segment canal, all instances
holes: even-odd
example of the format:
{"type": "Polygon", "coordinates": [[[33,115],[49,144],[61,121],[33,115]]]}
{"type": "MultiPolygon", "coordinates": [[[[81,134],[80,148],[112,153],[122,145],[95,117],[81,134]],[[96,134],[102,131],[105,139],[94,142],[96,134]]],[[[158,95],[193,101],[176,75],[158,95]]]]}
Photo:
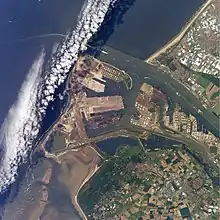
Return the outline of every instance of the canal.
{"type": "Polygon", "coordinates": [[[178,146],[183,144],[181,144],[181,143],[175,140],[164,138],[166,137],[163,137],[155,135],[150,135],[148,139],[146,140],[141,140],[144,147],[148,149],[153,149],[151,150],[159,148],[164,149],[169,149],[178,145],[178,146]]]}
{"type": "Polygon", "coordinates": [[[109,63],[119,68],[124,70],[129,73],[133,80],[133,86],[131,90],[126,92],[123,96],[126,108],[131,108],[134,104],[136,95],[137,96],[141,83],[145,82],[150,84],[158,88],[165,93],[170,97],[171,97],[172,101],[178,103],[183,107],[186,112],[190,113],[196,117],[205,127],[217,136],[219,136],[219,121],[218,117],[205,109],[197,98],[180,83],[167,74],[162,72],[154,67],[137,58],[131,56],[125,53],[110,47],[106,46],[103,49],[109,53],[107,54],[101,53],[98,58],[102,61],[109,63]],[[199,108],[202,112],[200,115],[197,111],[199,108]]]}

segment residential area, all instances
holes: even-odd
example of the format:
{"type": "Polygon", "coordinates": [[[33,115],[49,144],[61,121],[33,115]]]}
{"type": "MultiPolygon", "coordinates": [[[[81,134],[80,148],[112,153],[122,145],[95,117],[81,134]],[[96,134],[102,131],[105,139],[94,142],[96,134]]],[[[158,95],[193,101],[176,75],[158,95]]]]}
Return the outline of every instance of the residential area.
{"type": "Polygon", "coordinates": [[[114,190],[108,192],[102,196],[100,201],[95,206],[94,212],[89,219],[123,220],[132,219],[148,220],[151,219],[173,219],[177,220],[186,219],[207,219],[211,216],[216,216],[218,219],[218,214],[220,207],[220,203],[219,196],[220,190],[214,186],[211,181],[194,159],[193,159],[185,152],[181,150],[175,151],[176,150],[162,151],[160,153],[148,152],[148,154],[140,163],[132,164],[131,163],[127,164],[126,168],[120,171],[120,187],[114,190]]]}
{"type": "Polygon", "coordinates": [[[218,0],[214,0],[202,13],[191,26],[179,43],[175,45],[157,58],[156,65],[160,67],[164,71],[170,74],[175,79],[179,81],[199,99],[205,108],[209,110],[218,116],[220,115],[220,52],[220,33],[219,18],[220,4],[218,0]]]}

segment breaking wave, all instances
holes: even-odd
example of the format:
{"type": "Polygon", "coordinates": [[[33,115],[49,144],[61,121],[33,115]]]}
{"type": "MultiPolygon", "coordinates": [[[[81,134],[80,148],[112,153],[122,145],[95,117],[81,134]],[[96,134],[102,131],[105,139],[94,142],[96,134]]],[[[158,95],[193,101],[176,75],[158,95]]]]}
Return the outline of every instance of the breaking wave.
{"type": "Polygon", "coordinates": [[[4,146],[4,154],[0,170],[0,193],[4,191],[7,187],[9,185],[14,182],[17,176],[17,170],[20,163],[24,162],[27,158],[28,152],[32,149],[33,143],[39,132],[41,121],[45,115],[47,107],[50,101],[52,101],[55,90],[58,86],[64,82],[68,72],[77,59],[79,52],[87,49],[87,44],[90,39],[98,30],[103,21],[106,14],[110,6],[112,7],[117,0],[86,0],[79,15],[75,30],[71,33],[68,36],[58,48],[55,56],[51,59],[49,67],[47,70],[46,74],[42,74],[42,70],[45,58],[45,53],[43,50],[34,62],[20,91],[16,102],[10,109],[1,129],[0,144],[4,146]]]}
{"type": "Polygon", "coordinates": [[[37,98],[37,87],[40,81],[40,75],[42,71],[44,60],[45,53],[42,51],[35,61],[30,69],[28,74],[19,92],[18,99],[15,104],[11,107],[1,129],[1,143],[4,147],[4,154],[3,159],[0,170],[0,189],[2,190],[6,188],[8,184],[12,183],[15,179],[19,162],[24,161],[28,151],[31,148],[33,139],[38,133],[39,129],[39,125],[37,122],[36,110],[35,105],[37,98]]]}

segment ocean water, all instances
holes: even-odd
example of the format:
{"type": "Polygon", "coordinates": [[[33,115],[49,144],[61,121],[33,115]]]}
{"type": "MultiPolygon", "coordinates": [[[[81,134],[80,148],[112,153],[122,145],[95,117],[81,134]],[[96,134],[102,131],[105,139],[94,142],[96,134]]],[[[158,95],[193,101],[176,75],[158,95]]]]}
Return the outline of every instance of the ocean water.
{"type": "MultiPolygon", "coordinates": [[[[164,0],[118,0],[117,2],[108,0],[61,0],[24,0],[20,1],[12,0],[2,0],[0,4],[1,19],[0,24],[0,68],[0,96],[1,100],[0,117],[1,132],[0,137],[0,156],[2,153],[0,168],[0,193],[16,180],[18,175],[18,166],[26,161],[28,153],[33,147],[42,125],[42,120],[47,128],[53,122],[52,109],[47,110],[48,104],[50,108],[56,108],[51,103],[54,99],[53,95],[64,81],[69,68],[77,57],[79,51],[85,49],[85,44],[97,32],[97,36],[93,40],[94,45],[101,41],[101,45],[105,43],[140,57],[145,57],[153,52],[176,33],[202,2],[202,0],[170,1],[166,13],[162,13],[164,8],[164,0]],[[141,27],[142,31],[136,30],[137,26],[141,27]],[[107,12],[106,21],[102,21],[107,12]],[[47,66],[49,59],[51,65],[47,66]],[[48,117],[44,118],[47,112],[48,117]]],[[[58,117],[55,111],[54,117],[58,117]]],[[[54,101],[55,105],[60,102],[54,101]]]]}
{"type": "Polygon", "coordinates": [[[104,19],[105,14],[114,3],[114,0],[107,0],[103,1],[95,0],[86,0],[86,1],[74,4],[70,1],[63,2],[43,1],[26,1],[15,4],[15,1],[1,3],[1,10],[5,18],[2,24],[3,35],[1,39],[2,47],[2,55],[1,65],[3,73],[1,82],[4,86],[0,87],[5,91],[1,91],[3,107],[1,114],[4,119],[1,129],[0,145],[4,155],[1,159],[0,174],[0,192],[4,191],[8,185],[14,182],[18,174],[17,171],[19,164],[25,162],[29,153],[32,149],[41,128],[42,122],[47,112],[48,104],[54,100],[54,92],[61,86],[65,80],[69,70],[76,60],[79,52],[85,50],[87,42],[98,29],[104,19]],[[48,40],[48,38],[57,36],[65,39],[58,41],[59,45],[56,49],[57,41],[48,40]],[[6,26],[5,21],[14,26],[14,28],[6,26]],[[4,109],[8,109],[11,105],[6,117],[4,109]],[[62,27],[65,23],[66,27],[62,27]],[[69,32],[68,36],[64,36],[69,32]],[[42,42],[43,38],[46,41],[42,42]]]}
{"type": "Polygon", "coordinates": [[[177,0],[137,0],[135,1],[129,0],[129,2],[134,2],[128,11],[123,17],[118,19],[120,24],[115,27],[114,33],[108,38],[107,43],[108,45],[134,56],[142,59],[146,59],[152,54],[169,41],[179,32],[181,28],[190,18],[196,11],[206,0],[183,0],[185,1],[177,0]]]}
{"type": "MultiPolygon", "coordinates": [[[[114,1],[108,0],[101,1],[97,0],[87,0],[83,2],[79,1],[68,1],[64,2],[58,1],[40,1],[6,2],[2,3],[0,8],[4,18],[1,24],[2,35],[1,36],[1,79],[1,95],[3,106],[1,109],[1,122],[0,147],[2,156],[0,166],[0,211],[4,210],[5,202],[12,196],[12,203],[18,204],[16,210],[23,211],[18,201],[19,195],[23,194],[22,189],[27,187],[23,180],[26,177],[25,170],[28,166],[28,156],[34,146],[41,130],[48,128],[57,115],[56,108],[57,101],[55,96],[62,88],[69,70],[76,60],[79,52],[85,50],[87,42],[98,29],[102,22],[106,13],[110,7],[113,7],[114,1]],[[56,113],[52,116],[51,111],[56,113]],[[56,109],[50,111],[51,107],[56,109]],[[15,192],[11,196],[11,191],[15,192]]],[[[6,205],[5,210],[10,210],[10,206],[6,205]]],[[[16,218],[6,216],[6,219],[16,218]]]]}
{"type": "Polygon", "coordinates": [[[1,125],[9,109],[16,99],[22,83],[23,83],[29,69],[40,52],[43,47],[45,51],[50,54],[53,48],[53,46],[62,41],[62,37],[57,35],[45,37],[26,40],[24,39],[35,36],[56,33],[65,34],[76,26],[76,20],[83,3],[81,0],[61,0],[63,1],[55,0],[44,0],[40,1],[36,0],[23,0],[19,1],[13,0],[4,0],[0,2],[0,12],[1,16],[0,25],[0,65],[1,69],[0,76],[0,97],[1,101],[0,116],[0,123],[1,125]]]}

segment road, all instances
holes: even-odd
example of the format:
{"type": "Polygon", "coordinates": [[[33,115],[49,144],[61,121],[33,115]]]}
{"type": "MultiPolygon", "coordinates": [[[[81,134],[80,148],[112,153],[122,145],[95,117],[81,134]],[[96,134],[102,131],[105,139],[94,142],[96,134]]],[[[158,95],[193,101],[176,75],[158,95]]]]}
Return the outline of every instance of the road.
{"type": "Polygon", "coordinates": [[[150,64],[153,60],[161,54],[165,52],[166,52],[167,48],[168,49],[180,41],[185,35],[188,30],[191,26],[201,14],[210,4],[214,0],[207,0],[200,8],[191,19],[187,22],[179,33],[170,41],[159,50],[157,51],[149,57],[146,61],[146,62],[150,64]]]}
{"type": "Polygon", "coordinates": [[[158,88],[164,92],[176,103],[180,103],[183,108],[188,112],[195,116],[205,127],[219,137],[220,136],[219,127],[219,118],[215,115],[204,108],[199,100],[188,90],[180,83],[174,79],[169,75],[165,73],[153,66],[148,64],[142,60],[139,59],[118,50],[106,46],[102,49],[108,53],[108,54],[101,53],[98,59],[102,61],[106,62],[126,71],[133,79],[133,85],[132,89],[128,91],[123,95],[125,104],[126,107],[130,106],[134,106],[135,101],[135,97],[137,96],[141,83],[146,82],[158,88]],[[202,113],[198,113],[199,108],[202,113]]]}
{"type": "Polygon", "coordinates": [[[194,139],[183,134],[175,134],[171,132],[164,130],[157,129],[157,130],[153,129],[141,128],[141,127],[130,124],[129,121],[123,120],[116,125],[110,125],[104,128],[98,129],[96,135],[93,137],[88,138],[82,143],[73,144],[69,144],[66,149],[62,149],[58,151],[56,151],[54,155],[58,158],[61,155],[69,151],[86,146],[92,143],[96,143],[112,138],[122,137],[137,138],[135,139],[143,138],[144,134],[146,136],[150,134],[152,134],[164,137],[170,139],[175,140],[183,144],[187,145],[189,150],[193,152],[197,151],[197,155],[199,155],[202,159],[203,163],[208,164],[217,172],[218,172],[219,168],[213,163],[213,159],[210,154],[207,147],[201,143],[200,143],[194,139]]]}
{"type": "MultiPolygon", "coordinates": [[[[100,60],[111,64],[119,68],[124,70],[132,77],[133,81],[133,86],[131,90],[127,91],[122,95],[124,99],[125,108],[129,110],[134,109],[135,99],[138,94],[140,86],[144,81],[158,88],[167,94],[171,98],[173,102],[178,103],[189,113],[193,115],[209,130],[219,137],[220,134],[219,129],[219,118],[204,108],[199,100],[188,90],[180,83],[174,79],[169,75],[157,69],[153,66],[148,64],[142,60],[138,59],[116,49],[106,46],[102,49],[104,50],[109,54],[102,54],[97,58],[100,60]],[[197,113],[199,108],[203,113],[197,113]]],[[[208,151],[207,147],[199,143],[195,140],[191,138],[184,135],[173,134],[170,132],[162,131],[164,132],[158,132],[144,129],[145,131],[154,134],[162,136],[176,140],[183,143],[187,145],[190,151],[197,152],[204,163],[209,165],[214,173],[218,176],[219,170],[218,166],[213,162],[213,159],[208,151]]],[[[128,112],[122,121],[122,123],[126,122],[129,114],[128,112]]],[[[111,126],[109,128],[103,129],[103,132],[109,130],[111,126]]],[[[134,125],[129,129],[134,129],[134,125]]],[[[117,125],[116,127],[113,129],[117,129],[117,125]]]]}

